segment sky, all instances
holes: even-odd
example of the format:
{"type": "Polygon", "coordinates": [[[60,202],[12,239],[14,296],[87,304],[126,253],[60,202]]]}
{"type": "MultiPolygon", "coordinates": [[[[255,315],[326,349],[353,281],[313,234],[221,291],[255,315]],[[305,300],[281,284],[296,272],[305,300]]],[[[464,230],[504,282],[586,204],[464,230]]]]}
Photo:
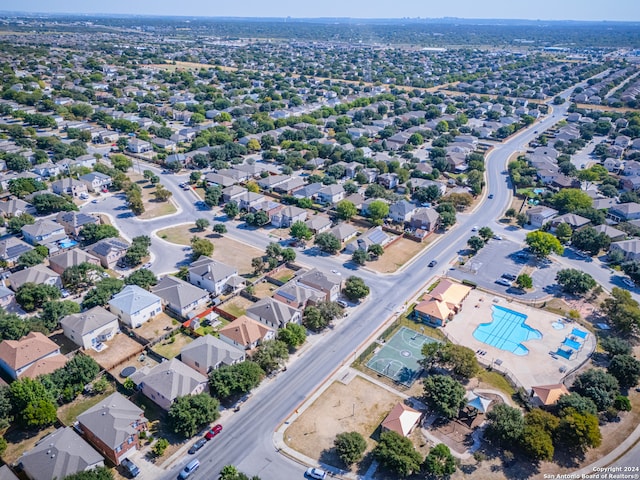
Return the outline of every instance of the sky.
{"type": "Polygon", "coordinates": [[[404,17],[439,18],[443,17],[554,20],[605,20],[640,21],[640,0],[394,0],[234,0],[110,0],[106,2],[94,0],[27,0],[23,2],[12,0],[0,0],[0,11],[44,12],[57,13],[98,13],[205,16],[268,17],[341,17],[364,18],[400,18],[404,17]]]}

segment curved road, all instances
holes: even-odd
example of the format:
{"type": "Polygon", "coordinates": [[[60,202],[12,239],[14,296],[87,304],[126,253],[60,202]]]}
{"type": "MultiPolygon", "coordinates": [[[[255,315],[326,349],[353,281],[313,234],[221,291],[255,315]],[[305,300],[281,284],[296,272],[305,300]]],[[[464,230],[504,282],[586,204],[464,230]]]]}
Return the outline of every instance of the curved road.
{"type": "MultiPolygon", "coordinates": [[[[272,480],[303,478],[305,467],[276,452],[273,442],[273,433],[280,423],[338,367],[352,360],[357,348],[425,284],[440,271],[427,266],[430,260],[437,259],[441,265],[448,265],[466,245],[473,225],[492,225],[511,203],[511,190],[505,170],[507,161],[516,152],[521,150],[542,131],[559,121],[568,108],[566,103],[555,107],[554,113],[538,122],[501,144],[497,144],[487,158],[487,192],[495,195],[492,200],[485,199],[473,213],[459,216],[457,225],[446,235],[446,241],[437,242],[401,272],[393,275],[379,275],[363,269],[357,272],[371,288],[370,299],[352,311],[348,318],[338,323],[334,329],[313,339],[309,348],[283,372],[260,387],[241,410],[225,421],[223,433],[203,448],[198,455],[202,466],[191,478],[195,480],[216,478],[224,465],[233,464],[249,475],[258,475],[264,480],[272,480]]],[[[193,205],[197,199],[193,192],[181,190],[177,184],[187,179],[183,176],[162,175],[162,183],[174,192],[173,198],[181,210],[178,214],[144,222],[131,217],[121,196],[110,197],[97,204],[87,204],[82,210],[88,212],[108,212],[115,216],[117,227],[127,236],[147,235],[156,230],[210,215],[208,211],[198,212],[193,205]]],[[[157,274],[175,270],[174,266],[187,263],[186,253],[155,237],[150,251],[155,259],[152,269],[157,274]]],[[[302,264],[340,270],[345,276],[350,274],[349,264],[340,264],[337,257],[318,256],[312,251],[298,252],[298,261],[302,264]]],[[[262,248],[273,240],[262,232],[230,228],[228,236],[262,248]]],[[[178,472],[188,460],[186,456],[170,469],[162,478],[175,478],[178,472]]]]}

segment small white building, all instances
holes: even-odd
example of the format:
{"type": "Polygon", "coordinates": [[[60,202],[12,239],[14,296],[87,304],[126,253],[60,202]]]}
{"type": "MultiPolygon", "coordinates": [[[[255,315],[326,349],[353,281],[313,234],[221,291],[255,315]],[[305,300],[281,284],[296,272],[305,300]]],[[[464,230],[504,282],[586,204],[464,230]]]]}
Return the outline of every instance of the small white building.
{"type": "Polygon", "coordinates": [[[117,316],[122,323],[132,328],[136,328],[162,312],[162,302],[161,298],[147,291],[136,285],[126,285],[122,291],[112,297],[109,303],[110,311],[117,316]]]}

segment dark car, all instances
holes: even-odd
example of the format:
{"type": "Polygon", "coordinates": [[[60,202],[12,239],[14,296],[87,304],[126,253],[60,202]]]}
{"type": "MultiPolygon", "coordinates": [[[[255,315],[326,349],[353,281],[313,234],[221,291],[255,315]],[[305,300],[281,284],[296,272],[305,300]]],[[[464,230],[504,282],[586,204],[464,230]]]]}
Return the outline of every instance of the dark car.
{"type": "Polygon", "coordinates": [[[135,478],[140,472],[139,468],[132,461],[127,458],[125,458],[121,460],[120,464],[121,466],[124,470],[127,475],[131,478],[135,478]]]}
{"type": "Polygon", "coordinates": [[[431,260],[433,261],[429,262],[428,267],[432,267],[436,266],[438,262],[436,261],[438,260],[431,260]]]}
{"type": "Polygon", "coordinates": [[[189,454],[194,454],[199,450],[206,444],[207,440],[203,438],[195,442],[188,451],[189,454]]]}
{"type": "Polygon", "coordinates": [[[508,280],[515,281],[517,277],[515,277],[517,276],[512,274],[506,273],[505,273],[500,276],[508,280]]]}
{"type": "Polygon", "coordinates": [[[206,440],[210,440],[216,436],[221,432],[223,428],[221,424],[216,424],[210,431],[205,434],[205,438],[206,440]]]}
{"type": "Polygon", "coordinates": [[[494,198],[494,194],[489,194],[488,197],[489,199],[493,199],[494,198]]]}

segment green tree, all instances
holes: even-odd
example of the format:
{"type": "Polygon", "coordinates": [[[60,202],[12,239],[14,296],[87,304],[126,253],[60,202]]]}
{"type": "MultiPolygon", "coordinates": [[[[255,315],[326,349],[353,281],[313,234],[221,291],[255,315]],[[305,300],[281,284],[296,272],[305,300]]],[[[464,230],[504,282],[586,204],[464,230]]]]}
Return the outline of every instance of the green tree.
{"type": "Polygon", "coordinates": [[[41,313],[39,317],[47,331],[52,331],[56,329],[60,320],[65,316],[81,312],[80,311],[80,306],[78,303],[68,300],[58,301],[52,300],[54,301],[49,301],[43,304],[41,313]]]}
{"type": "Polygon", "coordinates": [[[56,409],[54,400],[42,383],[36,380],[27,377],[15,381],[9,386],[11,402],[14,407],[15,416],[20,423],[29,427],[40,427],[52,424],[56,421],[56,409]]]}
{"type": "Polygon", "coordinates": [[[116,154],[111,156],[110,160],[113,168],[124,173],[126,173],[128,169],[133,166],[133,162],[129,158],[124,155],[120,154],[116,154]]]}
{"type": "Polygon", "coordinates": [[[369,287],[367,286],[362,278],[355,276],[351,276],[346,279],[344,288],[343,293],[347,298],[353,301],[357,301],[369,295],[370,291],[369,287]]]}
{"type": "Polygon", "coordinates": [[[289,350],[293,350],[303,344],[306,340],[306,329],[301,325],[291,322],[282,328],[278,331],[278,339],[285,343],[289,349],[289,350]]]}
{"type": "Polygon", "coordinates": [[[296,253],[294,249],[290,247],[288,247],[282,250],[282,258],[283,262],[291,262],[295,261],[296,257],[296,253]]]}
{"type": "Polygon", "coordinates": [[[167,448],[168,448],[169,444],[168,440],[165,438],[158,438],[151,448],[151,452],[155,457],[159,457],[163,455],[167,448]]]}
{"type": "Polygon", "coordinates": [[[207,392],[195,395],[188,395],[177,398],[172,404],[168,413],[168,419],[172,429],[176,433],[186,438],[192,437],[204,426],[218,419],[219,417],[219,404],[218,400],[212,397],[207,392]]]}
{"type": "Polygon", "coordinates": [[[617,337],[613,336],[609,336],[604,338],[600,340],[600,345],[605,352],[612,358],[618,355],[629,355],[632,353],[632,349],[631,345],[627,340],[617,337]]]}
{"type": "Polygon", "coordinates": [[[360,461],[368,444],[360,433],[354,431],[352,432],[345,432],[338,434],[334,440],[334,446],[339,457],[346,466],[349,466],[360,461]]]}
{"type": "Polygon", "coordinates": [[[574,411],[596,415],[597,413],[597,408],[594,402],[590,398],[582,396],[578,393],[574,392],[567,395],[562,395],[556,403],[555,408],[559,416],[563,416],[567,413],[574,411]]]}
{"type": "Polygon", "coordinates": [[[30,250],[24,253],[19,257],[17,261],[18,265],[21,265],[27,267],[31,267],[40,264],[44,261],[45,257],[41,255],[38,251],[34,249],[35,250],[30,250]]]}
{"type": "Polygon", "coordinates": [[[383,246],[379,244],[371,244],[367,250],[367,253],[374,257],[379,257],[383,255],[385,250],[383,246]]]}
{"type": "Polygon", "coordinates": [[[585,294],[596,286],[596,282],[589,274],[576,269],[564,269],[557,272],[556,280],[564,292],[575,295],[581,294],[585,294]]]}
{"type": "Polygon", "coordinates": [[[338,202],[336,206],[336,212],[339,218],[343,220],[349,220],[357,214],[357,210],[355,206],[351,201],[347,200],[343,200],[338,202]]]}
{"type": "Polygon", "coordinates": [[[529,289],[533,287],[533,281],[531,277],[527,274],[521,274],[517,277],[516,282],[516,283],[520,289],[529,289]]]}
{"type": "Polygon", "coordinates": [[[222,197],[222,192],[220,187],[208,187],[205,192],[205,196],[204,201],[207,206],[211,208],[218,205],[220,200],[222,197]]]}
{"type": "Polygon", "coordinates": [[[25,408],[21,415],[22,420],[27,427],[42,427],[51,425],[57,421],[56,413],[57,414],[56,405],[46,399],[39,399],[34,402],[28,404],[25,408]]]}
{"type": "Polygon", "coordinates": [[[283,341],[273,339],[275,340],[267,340],[262,343],[252,357],[252,361],[255,361],[261,368],[264,372],[269,373],[278,369],[287,359],[289,355],[288,345],[283,341]]]}
{"type": "Polygon", "coordinates": [[[45,284],[37,284],[30,282],[26,282],[17,289],[15,297],[18,304],[27,312],[31,312],[41,307],[45,303],[51,300],[57,300],[61,295],[60,291],[56,286],[45,284]]]}
{"type": "Polygon", "coordinates": [[[214,246],[212,242],[207,239],[194,236],[191,240],[192,255],[191,255],[193,262],[202,256],[211,256],[214,250],[214,246]]]}
{"type": "Polygon", "coordinates": [[[212,230],[216,233],[220,235],[221,235],[228,232],[227,231],[226,225],[225,225],[222,223],[218,223],[213,225],[212,230]]]}
{"type": "Polygon", "coordinates": [[[77,211],[78,207],[66,198],[61,196],[55,195],[51,193],[41,193],[34,197],[31,202],[39,215],[46,215],[62,211],[77,211]]]}
{"type": "Polygon", "coordinates": [[[9,221],[7,226],[7,230],[11,233],[15,234],[20,233],[23,226],[27,225],[31,225],[35,223],[34,217],[27,213],[24,213],[16,217],[12,217],[9,221]]]}
{"type": "Polygon", "coordinates": [[[290,233],[291,237],[300,240],[308,240],[312,237],[313,233],[307,226],[304,222],[300,221],[296,221],[291,225],[290,229],[290,233]]]}
{"type": "Polygon", "coordinates": [[[367,209],[368,215],[370,217],[374,224],[378,225],[382,223],[382,219],[384,219],[389,213],[389,205],[385,202],[381,200],[373,200],[369,205],[367,209]]]}
{"type": "Polygon", "coordinates": [[[369,259],[369,255],[367,251],[357,248],[352,255],[352,261],[357,265],[364,266],[369,259]]]}
{"type": "Polygon", "coordinates": [[[329,322],[322,316],[320,310],[314,306],[310,305],[304,310],[302,324],[307,328],[313,331],[318,332],[322,330],[327,327],[329,322]]]}
{"type": "Polygon", "coordinates": [[[204,218],[198,218],[195,222],[196,227],[199,231],[203,231],[210,226],[210,222],[206,219],[204,218]]]}
{"type": "Polygon", "coordinates": [[[419,470],[422,460],[420,453],[416,451],[410,440],[393,431],[386,431],[381,434],[379,442],[374,449],[373,454],[383,467],[396,474],[401,477],[405,477],[419,470]]]}
{"type": "Polygon", "coordinates": [[[424,462],[424,468],[427,473],[437,478],[446,478],[453,474],[456,470],[455,458],[453,456],[448,446],[443,443],[438,444],[430,450],[424,462]]]}
{"type": "Polygon", "coordinates": [[[265,373],[258,364],[252,361],[246,361],[228,366],[222,366],[209,374],[209,382],[212,395],[222,400],[226,400],[232,397],[240,396],[246,394],[259,385],[265,373]]]}
{"type": "Polygon", "coordinates": [[[485,243],[485,241],[480,237],[475,235],[470,237],[467,241],[467,243],[471,250],[475,253],[477,253],[480,249],[484,247],[485,243]]]}
{"type": "Polygon", "coordinates": [[[317,234],[314,243],[322,252],[327,253],[333,255],[339,251],[341,247],[341,243],[339,239],[333,234],[328,232],[324,232],[317,234]]]}
{"type": "Polygon", "coordinates": [[[82,237],[84,241],[85,245],[90,245],[99,241],[106,238],[116,238],[120,235],[118,229],[110,225],[92,224],[86,224],[80,231],[80,237],[82,237]]]}
{"type": "Polygon", "coordinates": [[[128,265],[135,266],[140,264],[144,258],[149,257],[149,248],[151,244],[151,239],[147,236],[139,236],[132,239],[132,244],[127,251],[126,255],[124,256],[124,260],[128,265]]]}
{"type": "Polygon", "coordinates": [[[19,198],[23,198],[28,195],[37,191],[46,190],[46,185],[42,182],[34,179],[28,178],[16,178],[9,181],[8,189],[11,194],[19,198]]]}
{"type": "Polygon", "coordinates": [[[524,430],[524,419],[520,410],[505,404],[499,404],[487,413],[487,426],[485,432],[485,437],[495,444],[504,448],[512,448],[520,443],[524,430]]]}
{"type": "Polygon", "coordinates": [[[536,256],[544,258],[553,252],[561,256],[564,250],[558,239],[549,233],[540,231],[538,230],[527,234],[525,240],[530,249],[536,256]]]}
{"type": "Polygon", "coordinates": [[[572,246],[579,250],[587,252],[593,256],[598,254],[602,250],[606,250],[609,246],[612,240],[604,232],[600,233],[594,228],[588,226],[574,233],[571,238],[572,246]]]}
{"type": "Polygon", "coordinates": [[[164,202],[168,200],[173,194],[170,190],[166,189],[162,184],[158,184],[155,191],[154,190],[153,194],[158,202],[164,202]]]}
{"type": "Polygon", "coordinates": [[[474,351],[469,348],[451,343],[432,342],[424,344],[421,351],[423,358],[420,362],[425,369],[430,370],[436,366],[440,368],[449,369],[456,375],[465,378],[472,378],[480,369],[474,351]]]}
{"type": "Polygon", "coordinates": [[[223,206],[223,211],[227,216],[229,219],[233,219],[237,217],[239,213],[239,210],[238,205],[235,201],[231,201],[227,203],[226,203],[224,207],[223,206]]]}
{"type": "Polygon", "coordinates": [[[119,292],[124,285],[124,281],[113,278],[105,278],[96,284],[96,286],[87,293],[83,300],[82,305],[83,309],[89,309],[98,306],[102,306],[106,305],[113,295],[119,292]]]}
{"type": "Polygon", "coordinates": [[[566,244],[571,238],[573,232],[570,226],[567,223],[563,222],[558,225],[555,233],[556,237],[562,244],[566,244]]]}
{"type": "Polygon", "coordinates": [[[631,293],[627,290],[614,287],[611,292],[611,297],[607,298],[602,302],[601,307],[603,313],[623,334],[628,334],[637,332],[640,326],[640,305],[631,297],[631,293]]]}
{"type": "Polygon", "coordinates": [[[559,441],[569,450],[577,450],[583,452],[590,447],[595,448],[600,445],[602,439],[598,423],[598,419],[595,415],[571,411],[562,417],[558,430],[557,437],[559,441]]]}
{"type": "Polygon", "coordinates": [[[591,399],[595,404],[599,411],[603,411],[612,405],[615,398],[619,393],[619,385],[617,379],[612,375],[600,369],[591,368],[577,376],[573,386],[573,390],[581,395],[591,399]]]}
{"type": "Polygon", "coordinates": [[[493,230],[489,227],[485,226],[486,227],[481,227],[478,232],[479,236],[485,241],[483,242],[487,242],[493,237],[494,233],[493,230]]]}
{"type": "Polygon", "coordinates": [[[631,355],[625,354],[620,354],[613,357],[607,369],[608,372],[616,378],[621,388],[626,389],[636,386],[640,377],[640,361],[639,361],[631,355]]]}
{"type": "Polygon", "coordinates": [[[142,268],[133,272],[127,277],[125,279],[125,284],[130,285],[136,285],[148,290],[152,286],[157,284],[158,280],[154,273],[147,269],[142,268]]]}
{"type": "Polygon", "coordinates": [[[593,199],[584,191],[577,189],[573,189],[562,189],[551,198],[552,205],[562,214],[572,212],[574,212],[579,209],[592,207],[593,199]]]}
{"type": "Polygon", "coordinates": [[[450,419],[457,416],[461,407],[464,405],[466,392],[464,386],[452,378],[444,375],[430,375],[424,381],[424,398],[428,405],[440,415],[450,419]]]}

